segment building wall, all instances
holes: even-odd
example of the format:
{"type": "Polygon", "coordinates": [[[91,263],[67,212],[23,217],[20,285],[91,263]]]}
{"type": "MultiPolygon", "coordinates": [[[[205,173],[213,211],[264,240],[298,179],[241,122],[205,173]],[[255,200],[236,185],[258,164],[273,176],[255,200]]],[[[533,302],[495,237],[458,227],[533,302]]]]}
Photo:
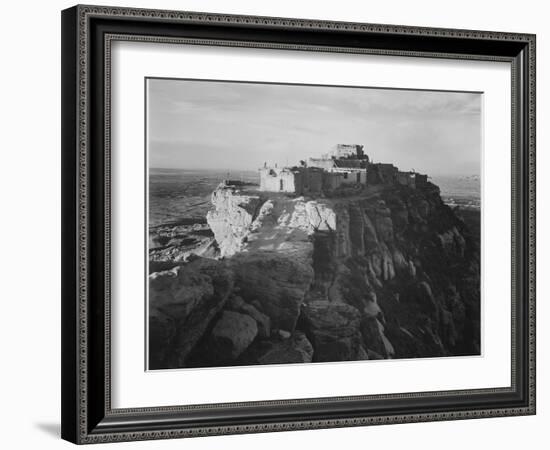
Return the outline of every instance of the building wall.
{"type": "Polygon", "coordinates": [[[323,189],[326,191],[331,191],[343,185],[362,184],[367,184],[367,170],[341,169],[334,169],[323,174],[323,189]]]}
{"type": "Polygon", "coordinates": [[[260,171],[260,190],[271,192],[287,192],[294,193],[296,190],[296,185],[295,174],[291,171],[287,169],[269,168],[262,168],[260,171]]]}
{"type": "Polygon", "coordinates": [[[364,155],[363,146],[355,144],[338,144],[335,152],[335,156],[339,158],[350,158],[348,157],[355,158],[353,157],[362,158],[364,155]]]}
{"type": "Polygon", "coordinates": [[[403,172],[399,171],[398,173],[397,171],[397,182],[402,185],[407,186],[414,188],[416,187],[415,184],[415,180],[416,178],[414,173],[410,172],[403,172]]]}
{"type": "Polygon", "coordinates": [[[330,158],[308,158],[308,159],[307,163],[308,167],[314,167],[328,170],[334,167],[334,160],[330,158]]]}
{"type": "Polygon", "coordinates": [[[357,154],[357,146],[355,145],[339,144],[337,146],[335,155],[338,157],[345,157],[356,156],[357,154]]]}
{"type": "Polygon", "coordinates": [[[398,169],[391,164],[375,163],[377,164],[368,164],[367,175],[368,184],[395,184],[397,181],[397,175],[398,169]]]}
{"type": "Polygon", "coordinates": [[[333,170],[334,173],[339,173],[342,177],[341,184],[367,184],[367,174],[366,170],[348,169],[339,169],[337,170],[333,170]]]}
{"type": "Polygon", "coordinates": [[[344,178],[342,174],[335,172],[323,172],[323,189],[326,193],[334,190],[338,188],[342,184],[340,179],[344,178]]]}
{"type": "Polygon", "coordinates": [[[424,186],[427,184],[428,180],[428,176],[424,174],[417,174],[419,173],[415,174],[415,184],[418,186],[424,186]]]}
{"type": "Polygon", "coordinates": [[[379,163],[373,164],[368,164],[366,170],[352,167],[335,167],[333,159],[315,158],[310,158],[307,164],[316,164],[308,167],[278,168],[260,168],[260,190],[270,192],[285,192],[300,195],[309,194],[313,195],[320,194],[324,191],[331,191],[343,185],[364,184],[374,185],[381,184],[389,185],[398,184],[414,188],[425,185],[427,181],[427,175],[418,174],[413,172],[402,172],[392,164],[379,163]]]}
{"type": "Polygon", "coordinates": [[[323,169],[308,168],[302,171],[303,175],[302,179],[303,181],[302,193],[306,194],[307,193],[317,194],[322,192],[323,183],[322,182],[322,177],[323,169]]]}
{"type": "Polygon", "coordinates": [[[283,192],[294,193],[299,195],[311,193],[312,194],[321,194],[323,186],[322,177],[323,170],[314,168],[264,168],[260,170],[260,190],[270,192],[283,192]]]}

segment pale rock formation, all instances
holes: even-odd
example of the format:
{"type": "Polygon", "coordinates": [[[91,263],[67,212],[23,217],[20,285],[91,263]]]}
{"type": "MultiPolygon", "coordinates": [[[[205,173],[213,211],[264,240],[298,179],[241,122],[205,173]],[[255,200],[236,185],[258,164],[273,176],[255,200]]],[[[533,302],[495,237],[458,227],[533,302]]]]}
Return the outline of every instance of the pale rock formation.
{"type": "Polygon", "coordinates": [[[207,213],[207,221],[214,234],[219,247],[221,256],[230,256],[242,250],[246,242],[246,238],[250,231],[251,226],[263,202],[259,195],[244,194],[236,188],[222,184],[212,193],[211,201],[214,208],[207,213]]]}
{"type": "Polygon", "coordinates": [[[264,251],[270,250],[288,253],[297,253],[312,252],[308,236],[318,231],[331,231],[336,229],[336,212],[322,200],[306,200],[302,197],[294,198],[283,196],[274,196],[269,199],[259,194],[245,193],[232,186],[220,185],[212,195],[213,208],[207,215],[208,224],[213,232],[222,257],[229,257],[241,252],[264,251]]]}

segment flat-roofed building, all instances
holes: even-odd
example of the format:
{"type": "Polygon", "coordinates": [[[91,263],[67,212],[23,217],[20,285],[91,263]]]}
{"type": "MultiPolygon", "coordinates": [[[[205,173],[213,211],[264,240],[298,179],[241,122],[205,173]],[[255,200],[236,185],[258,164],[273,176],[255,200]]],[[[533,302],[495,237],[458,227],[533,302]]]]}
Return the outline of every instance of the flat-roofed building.
{"type": "Polygon", "coordinates": [[[272,167],[265,167],[260,170],[260,190],[270,192],[279,192],[292,193],[300,195],[309,194],[320,194],[322,191],[323,178],[321,169],[313,167],[286,167],[282,168],[272,167]]]}

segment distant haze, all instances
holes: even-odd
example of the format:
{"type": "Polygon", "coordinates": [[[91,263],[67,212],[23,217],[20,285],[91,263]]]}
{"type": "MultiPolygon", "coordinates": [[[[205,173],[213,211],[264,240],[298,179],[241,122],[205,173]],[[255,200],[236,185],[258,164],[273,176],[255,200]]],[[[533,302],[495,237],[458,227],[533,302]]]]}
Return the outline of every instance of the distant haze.
{"type": "Polygon", "coordinates": [[[329,153],[339,143],[364,145],[365,152],[376,162],[393,163],[402,170],[414,170],[431,175],[480,175],[481,147],[481,112],[482,94],[476,93],[269,84],[178,80],[149,79],[147,85],[148,104],[147,119],[149,166],[156,168],[236,170],[255,170],[264,164],[295,165],[309,157],[329,153]]]}

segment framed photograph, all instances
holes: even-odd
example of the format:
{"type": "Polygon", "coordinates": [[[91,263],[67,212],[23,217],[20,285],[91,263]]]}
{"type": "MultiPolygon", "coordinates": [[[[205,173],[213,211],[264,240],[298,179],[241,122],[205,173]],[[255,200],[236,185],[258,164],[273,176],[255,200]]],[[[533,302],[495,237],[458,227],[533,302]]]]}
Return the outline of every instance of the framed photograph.
{"type": "Polygon", "coordinates": [[[525,34],[89,6],[76,6],[62,12],[62,234],[62,437],[76,444],[535,414],[535,35],[525,34]]]}

